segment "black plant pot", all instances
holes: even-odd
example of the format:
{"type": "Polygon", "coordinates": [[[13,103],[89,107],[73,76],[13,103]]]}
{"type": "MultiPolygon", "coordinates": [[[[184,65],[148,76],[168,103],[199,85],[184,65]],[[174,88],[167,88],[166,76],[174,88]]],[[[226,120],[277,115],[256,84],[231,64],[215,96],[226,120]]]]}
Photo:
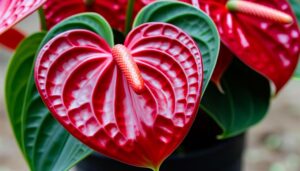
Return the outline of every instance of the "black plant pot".
{"type": "MultiPolygon", "coordinates": [[[[242,163],[243,153],[245,145],[245,135],[241,135],[233,138],[221,141],[215,139],[215,136],[219,133],[219,129],[209,117],[202,115],[195,121],[197,122],[201,120],[203,124],[196,123],[193,127],[183,143],[181,150],[184,149],[185,154],[178,152],[172,155],[165,161],[161,167],[160,171],[242,171],[242,163]]],[[[133,167],[116,161],[95,153],[84,160],[77,165],[77,171],[149,171],[149,169],[145,169],[133,167]]]]}

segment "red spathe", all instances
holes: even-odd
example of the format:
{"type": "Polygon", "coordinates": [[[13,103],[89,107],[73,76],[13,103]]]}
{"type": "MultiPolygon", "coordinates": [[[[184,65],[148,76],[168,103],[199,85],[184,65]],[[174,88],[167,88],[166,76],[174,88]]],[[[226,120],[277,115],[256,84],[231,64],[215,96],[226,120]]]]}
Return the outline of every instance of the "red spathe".
{"type": "Polygon", "coordinates": [[[248,66],[272,81],[275,84],[277,92],[283,87],[292,76],[297,65],[300,52],[300,35],[296,19],[287,1],[285,0],[246,0],[248,1],[276,9],[292,16],[295,22],[292,24],[284,24],[253,16],[236,12],[229,11],[226,7],[228,0],[182,0],[198,6],[208,14],[214,21],[217,26],[219,32],[223,43],[241,60],[248,66]]]}
{"type": "Polygon", "coordinates": [[[43,47],[38,56],[35,67],[35,81],[42,98],[56,119],[73,135],[90,147],[110,157],[132,165],[151,168],[158,168],[164,159],[170,155],[181,142],[189,130],[195,118],[199,105],[203,78],[202,59],[199,49],[191,37],[177,27],[163,23],[147,23],[136,28],[128,35],[124,45],[130,52],[140,71],[144,81],[145,89],[141,94],[136,94],[128,83],[122,72],[112,57],[111,49],[104,39],[92,32],[85,30],[71,30],[58,35],[43,47]]]}

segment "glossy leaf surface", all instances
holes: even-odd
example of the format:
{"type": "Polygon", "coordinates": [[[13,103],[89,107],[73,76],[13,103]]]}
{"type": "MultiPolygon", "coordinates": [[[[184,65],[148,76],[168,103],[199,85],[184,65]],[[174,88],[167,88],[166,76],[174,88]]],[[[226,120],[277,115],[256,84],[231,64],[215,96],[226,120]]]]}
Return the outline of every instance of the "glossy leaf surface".
{"type": "Polygon", "coordinates": [[[46,0],[1,0],[0,3],[0,34],[4,33],[4,32],[10,28],[18,22],[23,19],[27,16],[33,12],[43,4],[46,0]]]}
{"type": "Polygon", "coordinates": [[[17,50],[11,61],[10,65],[8,69],[5,89],[6,95],[7,110],[14,130],[15,135],[24,155],[28,162],[32,171],[50,171],[54,170],[59,171],[67,170],[87,155],[91,153],[91,150],[70,135],[52,116],[40,98],[38,93],[31,79],[32,69],[35,53],[40,43],[45,35],[45,33],[37,33],[24,40],[17,50]]]}
{"type": "MultiPolygon", "coordinates": [[[[103,16],[110,24],[113,28],[120,31],[124,31],[126,16],[126,12],[128,0],[94,0],[89,6],[85,1],[81,0],[63,0],[65,1],[57,0],[48,0],[43,7],[45,15],[47,26],[49,29],[64,19],[70,16],[84,12],[95,12],[103,16]]],[[[133,16],[135,16],[138,11],[144,6],[154,0],[135,0],[133,16]]]]}
{"type": "MultiPolygon", "coordinates": [[[[251,68],[268,78],[275,84],[277,92],[286,84],[294,72],[297,64],[300,50],[300,45],[299,30],[296,23],[290,24],[285,24],[277,23],[264,19],[236,12],[230,12],[226,7],[227,0],[183,0],[193,4],[196,6],[200,6],[208,14],[212,17],[217,26],[223,43],[242,61],[251,68]]],[[[286,0],[246,0],[252,2],[253,2],[279,10],[288,14],[294,16],[290,7],[286,0]]]]}
{"type": "Polygon", "coordinates": [[[299,62],[296,70],[294,76],[299,79],[300,77],[300,62],[299,62]]]}
{"type": "Polygon", "coordinates": [[[203,91],[207,87],[214,70],[217,60],[219,51],[220,43],[220,39],[216,28],[213,22],[207,15],[195,8],[187,4],[179,2],[163,1],[153,3],[144,8],[137,16],[134,22],[134,28],[141,24],[149,22],[154,22],[158,21],[172,24],[180,28],[192,37],[197,44],[202,54],[203,59],[204,75],[204,80],[203,91]]]}
{"type": "Polygon", "coordinates": [[[78,162],[84,158],[88,155],[93,151],[72,136],[62,127],[60,123],[55,120],[41,99],[38,92],[33,83],[33,81],[29,81],[28,87],[25,100],[23,111],[23,124],[24,150],[29,161],[30,166],[31,170],[40,171],[63,171],[68,170],[78,162]]]}
{"type": "Polygon", "coordinates": [[[203,110],[215,120],[222,129],[223,131],[222,135],[219,136],[219,138],[227,138],[235,136],[242,133],[263,119],[266,114],[270,104],[271,94],[270,85],[268,80],[261,76],[257,73],[250,69],[240,62],[235,61],[225,73],[224,77],[222,78],[221,83],[225,93],[220,92],[215,84],[211,83],[208,87],[201,103],[201,109],[203,110]]]}
{"type": "Polygon", "coordinates": [[[298,0],[289,0],[291,6],[297,18],[299,24],[300,18],[300,1],[298,0]]]}
{"type": "Polygon", "coordinates": [[[16,51],[10,62],[7,72],[5,86],[5,97],[7,108],[8,115],[18,143],[22,150],[23,151],[22,127],[22,107],[24,103],[24,98],[27,85],[30,75],[33,64],[33,60],[37,49],[45,34],[43,33],[38,33],[29,37],[22,42],[19,47],[16,51]]]}
{"type": "Polygon", "coordinates": [[[15,50],[16,48],[19,44],[25,37],[25,35],[23,33],[16,29],[12,28],[8,30],[4,33],[0,35],[0,44],[5,47],[11,50],[15,50]]]}
{"type": "Polygon", "coordinates": [[[52,113],[69,132],[89,146],[107,156],[132,165],[157,169],[165,158],[171,154],[187,134],[196,114],[200,100],[203,75],[201,53],[192,38],[175,26],[163,23],[148,23],[135,28],[127,37],[124,45],[129,51],[141,72],[146,88],[141,94],[136,94],[117,65],[112,54],[111,49],[102,37],[90,31],[79,29],[68,31],[60,34],[48,42],[39,53],[35,68],[35,80],[40,93],[44,101],[52,113]]]}

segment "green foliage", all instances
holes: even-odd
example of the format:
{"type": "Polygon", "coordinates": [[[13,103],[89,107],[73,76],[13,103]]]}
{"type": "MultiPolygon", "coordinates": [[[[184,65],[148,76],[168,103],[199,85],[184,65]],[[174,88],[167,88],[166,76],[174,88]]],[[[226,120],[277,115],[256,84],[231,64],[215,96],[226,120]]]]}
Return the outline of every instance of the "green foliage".
{"type": "Polygon", "coordinates": [[[212,82],[208,87],[204,96],[201,104],[201,108],[214,119],[223,130],[223,134],[218,137],[222,139],[232,137],[244,132],[250,127],[256,124],[263,119],[267,112],[270,104],[271,94],[270,84],[269,81],[240,62],[235,61],[229,69],[225,74],[221,81],[225,93],[223,95],[212,82]]]}
{"type": "Polygon", "coordinates": [[[29,37],[22,42],[17,49],[10,62],[7,72],[5,86],[5,95],[8,115],[11,122],[12,127],[18,143],[22,151],[24,151],[22,135],[22,119],[21,115],[22,111],[22,107],[24,103],[24,98],[27,85],[30,75],[34,57],[37,49],[40,43],[45,35],[45,33],[37,33],[29,37]]]}
{"type": "Polygon", "coordinates": [[[38,48],[46,33],[36,33],[23,41],[12,58],[7,73],[5,87],[7,110],[17,141],[32,171],[51,171],[55,170],[59,171],[66,170],[72,166],[87,155],[91,153],[91,150],[72,137],[51,115],[39,96],[32,79],[32,71],[35,55],[38,48]]]}
{"type": "Polygon", "coordinates": [[[300,21],[300,0],[289,0],[289,4],[290,3],[295,14],[298,20],[299,23],[300,21]]]}
{"type": "Polygon", "coordinates": [[[110,46],[112,47],[114,44],[113,39],[114,41],[112,29],[111,28],[105,19],[99,15],[95,13],[80,13],[82,14],[75,15],[68,18],[64,20],[51,29],[48,33],[46,37],[42,42],[40,48],[50,40],[57,35],[68,30],[77,29],[84,29],[92,31],[96,33],[105,39],[110,46]]]}
{"type": "Polygon", "coordinates": [[[140,11],[135,20],[133,26],[136,27],[144,23],[149,22],[163,22],[172,24],[180,28],[190,35],[194,40],[197,44],[201,52],[203,60],[204,74],[204,81],[203,90],[205,90],[208,84],[214,70],[217,60],[219,52],[220,44],[220,40],[218,32],[215,25],[211,19],[203,12],[196,8],[190,5],[184,3],[171,1],[159,1],[149,5],[140,11]]]}
{"type": "Polygon", "coordinates": [[[299,79],[300,79],[300,62],[299,62],[296,70],[294,76],[299,79]]]}
{"type": "Polygon", "coordinates": [[[24,103],[22,115],[23,115],[23,125],[24,151],[32,171],[63,171],[69,169],[92,152],[91,150],[68,133],[52,116],[43,102],[35,86],[33,78],[31,77],[28,82],[27,87],[24,103]]]}

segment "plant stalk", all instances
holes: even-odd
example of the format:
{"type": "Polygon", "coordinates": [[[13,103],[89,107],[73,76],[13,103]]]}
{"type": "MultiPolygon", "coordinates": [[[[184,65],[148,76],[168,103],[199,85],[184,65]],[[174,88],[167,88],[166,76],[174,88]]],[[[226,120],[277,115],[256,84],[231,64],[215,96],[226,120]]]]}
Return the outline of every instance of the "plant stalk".
{"type": "Polygon", "coordinates": [[[276,9],[275,9],[265,6],[255,3],[242,0],[230,0],[226,5],[226,6],[229,11],[238,12],[251,15],[262,18],[270,20],[276,22],[284,24],[289,24],[293,22],[293,18],[290,15],[276,9]]]}
{"type": "Polygon", "coordinates": [[[135,0],[128,0],[128,2],[126,14],[125,29],[125,34],[126,36],[129,32],[131,28],[131,25],[133,20],[132,16],[133,18],[133,14],[134,4],[135,0]]]}
{"type": "Polygon", "coordinates": [[[43,31],[47,31],[48,30],[46,22],[46,20],[43,8],[41,6],[41,9],[40,7],[38,11],[41,25],[41,30],[43,31]]]}

